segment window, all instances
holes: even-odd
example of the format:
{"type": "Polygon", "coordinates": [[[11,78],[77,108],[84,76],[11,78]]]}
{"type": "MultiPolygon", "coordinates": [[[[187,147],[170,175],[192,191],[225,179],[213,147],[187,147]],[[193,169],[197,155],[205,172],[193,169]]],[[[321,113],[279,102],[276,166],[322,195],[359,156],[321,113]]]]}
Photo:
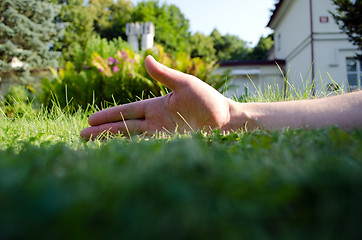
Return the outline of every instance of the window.
{"type": "Polygon", "coordinates": [[[356,59],[346,59],[347,69],[347,75],[349,91],[354,91],[352,90],[360,89],[361,87],[362,74],[361,73],[362,65],[360,60],[356,59]]]}

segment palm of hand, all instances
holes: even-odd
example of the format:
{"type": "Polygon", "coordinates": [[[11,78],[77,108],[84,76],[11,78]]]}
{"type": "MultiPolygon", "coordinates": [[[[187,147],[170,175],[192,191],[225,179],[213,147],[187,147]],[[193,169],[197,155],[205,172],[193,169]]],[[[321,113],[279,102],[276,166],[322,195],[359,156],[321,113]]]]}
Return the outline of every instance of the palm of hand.
{"type": "Polygon", "coordinates": [[[228,103],[227,99],[210,86],[196,78],[191,76],[188,76],[192,79],[189,85],[170,94],[168,102],[168,109],[170,116],[177,125],[180,131],[205,129],[221,127],[227,123],[228,119],[228,103]]]}

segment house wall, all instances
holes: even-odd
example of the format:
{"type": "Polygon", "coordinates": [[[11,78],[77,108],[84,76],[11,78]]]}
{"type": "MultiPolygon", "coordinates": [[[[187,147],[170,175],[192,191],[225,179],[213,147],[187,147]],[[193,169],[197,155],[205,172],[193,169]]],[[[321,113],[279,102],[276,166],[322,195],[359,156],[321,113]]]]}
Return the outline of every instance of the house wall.
{"type": "Polygon", "coordinates": [[[316,91],[326,91],[328,84],[335,83],[347,90],[346,58],[353,58],[357,52],[357,48],[349,41],[347,35],[340,31],[332,16],[328,11],[334,11],[335,7],[330,0],[312,0],[312,11],[313,31],[314,61],[312,61],[310,14],[309,0],[285,0],[274,19],[270,27],[274,28],[275,43],[276,47],[275,52],[276,59],[286,59],[286,69],[289,73],[290,78],[294,83],[297,88],[310,86],[312,77],[312,62],[314,65],[314,70],[316,86],[316,91]],[[321,17],[326,21],[326,16],[329,22],[321,21],[321,17]]]}
{"type": "Polygon", "coordinates": [[[314,44],[315,48],[315,63],[316,85],[316,89],[321,91],[325,90],[327,84],[332,83],[336,83],[345,90],[347,90],[348,82],[347,78],[346,59],[348,58],[352,58],[355,56],[356,48],[350,45],[348,41],[342,40],[321,40],[316,40],[314,44]]]}
{"type": "Polygon", "coordinates": [[[275,55],[277,59],[293,60],[295,55],[298,50],[305,48],[306,39],[308,38],[310,33],[308,4],[308,0],[285,0],[283,5],[279,12],[279,17],[275,20],[279,23],[276,26],[274,35],[276,48],[275,51],[275,55]]]}
{"type": "Polygon", "coordinates": [[[341,32],[329,11],[335,11],[335,7],[330,0],[313,0],[313,19],[315,32],[314,36],[315,64],[317,84],[316,88],[323,91],[326,87],[326,84],[333,83],[338,83],[344,90],[348,90],[348,85],[346,63],[346,58],[354,58],[357,51],[357,49],[348,39],[347,35],[341,32]],[[328,17],[328,22],[321,22],[320,17],[328,17]]]}
{"type": "Polygon", "coordinates": [[[279,17],[275,19],[277,22],[274,31],[276,49],[275,55],[277,59],[286,59],[286,70],[288,74],[288,80],[295,89],[295,91],[299,91],[302,87],[310,84],[311,80],[311,67],[312,63],[311,58],[310,24],[309,4],[309,0],[286,0],[278,13],[279,17]]]}

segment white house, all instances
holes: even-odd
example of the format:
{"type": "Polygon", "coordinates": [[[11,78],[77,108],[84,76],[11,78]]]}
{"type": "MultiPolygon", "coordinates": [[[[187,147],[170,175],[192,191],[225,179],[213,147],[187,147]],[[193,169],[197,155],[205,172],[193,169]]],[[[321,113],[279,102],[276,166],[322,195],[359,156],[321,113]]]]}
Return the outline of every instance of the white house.
{"type": "Polygon", "coordinates": [[[283,69],[283,74],[288,74],[288,80],[293,83],[295,89],[302,89],[306,87],[315,86],[312,91],[321,91],[326,92],[338,89],[349,90],[360,89],[362,77],[361,73],[362,67],[361,62],[354,58],[359,49],[349,41],[347,35],[342,32],[338,27],[329,11],[335,11],[335,7],[331,0],[279,0],[267,26],[274,30],[274,36],[275,44],[270,55],[269,61],[262,61],[256,62],[242,61],[230,63],[226,62],[220,64],[219,72],[227,69],[231,69],[233,77],[231,83],[238,87],[227,91],[227,95],[239,97],[248,90],[250,94],[255,93],[256,88],[262,91],[271,87],[281,90],[285,86],[283,80],[280,70],[276,63],[283,69]]]}
{"type": "Polygon", "coordinates": [[[361,62],[354,58],[359,49],[348,40],[347,35],[340,30],[329,11],[335,11],[335,7],[331,0],[279,0],[267,26],[274,30],[275,48],[275,59],[284,59],[286,62],[286,69],[289,73],[297,88],[304,84],[312,84],[314,78],[316,91],[327,91],[337,87],[337,85],[345,90],[353,90],[361,87],[361,62]]]}

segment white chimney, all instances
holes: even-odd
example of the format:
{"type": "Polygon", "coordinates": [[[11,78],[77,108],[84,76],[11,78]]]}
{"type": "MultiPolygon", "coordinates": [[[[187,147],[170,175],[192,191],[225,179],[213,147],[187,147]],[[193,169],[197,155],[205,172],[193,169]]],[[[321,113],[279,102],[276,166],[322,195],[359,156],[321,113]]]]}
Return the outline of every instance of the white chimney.
{"type": "Polygon", "coordinates": [[[137,52],[139,49],[139,38],[141,31],[139,23],[127,23],[126,26],[126,32],[128,43],[134,47],[137,52]]]}
{"type": "Polygon", "coordinates": [[[141,42],[141,46],[142,50],[146,50],[152,48],[154,43],[155,29],[155,27],[153,23],[151,22],[143,22],[145,23],[141,23],[141,36],[142,34],[141,42]]]}

